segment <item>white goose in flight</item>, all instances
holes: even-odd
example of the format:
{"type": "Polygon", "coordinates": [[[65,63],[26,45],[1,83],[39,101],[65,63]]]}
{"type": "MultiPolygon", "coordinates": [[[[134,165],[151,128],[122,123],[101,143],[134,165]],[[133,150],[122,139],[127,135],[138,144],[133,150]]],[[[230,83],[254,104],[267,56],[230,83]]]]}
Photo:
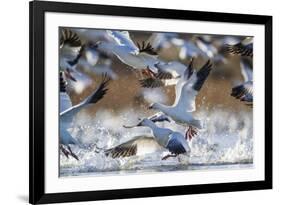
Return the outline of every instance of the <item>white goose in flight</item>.
{"type": "Polygon", "coordinates": [[[221,49],[223,48],[217,46],[215,40],[216,40],[214,36],[208,35],[205,35],[201,36],[195,36],[195,42],[196,44],[207,57],[212,60],[213,63],[218,64],[222,63],[225,64],[227,63],[227,60],[223,54],[222,56],[223,51],[221,49]]]}
{"type": "Polygon", "coordinates": [[[198,57],[200,56],[205,57],[206,55],[202,50],[197,47],[191,39],[187,40],[178,38],[175,38],[171,41],[173,45],[179,49],[179,51],[178,55],[181,60],[185,60],[189,58],[198,57]]]}
{"type": "Polygon", "coordinates": [[[243,103],[244,101],[246,105],[252,106],[253,104],[253,72],[250,63],[245,60],[247,59],[241,59],[240,65],[241,69],[241,72],[244,79],[244,83],[241,84],[232,88],[231,96],[236,97],[234,98],[241,100],[243,103]]]}
{"type": "Polygon", "coordinates": [[[137,125],[133,126],[124,126],[127,128],[131,128],[141,126],[149,127],[152,131],[152,136],[148,135],[138,136],[128,141],[114,147],[105,151],[105,154],[114,158],[123,157],[127,157],[137,155],[139,149],[143,146],[149,147],[153,147],[155,151],[162,148],[169,150],[170,154],[163,157],[162,160],[166,160],[170,157],[176,157],[180,154],[185,154],[189,156],[190,152],[190,148],[187,142],[182,134],[178,132],[175,132],[170,129],[158,127],[155,123],[156,122],[168,120],[167,116],[163,115],[154,117],[146,118],[140,121],[137,125]]]}
{"type": "Polygon", "coordinates": [[[148,108],[158,110],[164,113],[170,117],[176,122],[184,125],[188,125],[188,128],[186,132],[186,137],[190,140],[198,133],[196,128],[200,129],[204,128],[203,127],[200,120],[195,119],[192,114],[196,110],[195,101],[197,95],[211,71],[212,65],[209,59],[202,67],[198,72],[193,69],[193,61],[192,59],[189,65],[184,71],[184,74],[180,76],[180,78],[177,83],[175,89],[176,87],[176,97],[173,105],[169,106],[158,103],[154,103],[148,108]]]}
{"type": "Polygon", "coordinates": [[[151,42],[152,47],[157,51],[161,51],[163,49],[167,49],[172,46],[172,42],[174,38],[178,38],[178,34],[176,33],[164,32],[166,33],[154,33],[149,37],[148,41],[151,42]]]}
{"type": "Polygon", "coordinates": [[[79,145],[78,141],[71,136],[67,129],[68,129],[71,123],[74,116],[82,109],[92,104],[94,104],[101,100],[106,93],[108,89],[106,88],[110,79],[106,76],[103,76],[102,82],[100,84],[96,90],[90,95],[80,103],[74,106],[73,106],[66,110],[60,113],[60,147],[61,151],[65,154],[66,157],[71,156],[78,160],[78,157],[72,151],[69,145],[73,144],[78,145],[79,145]]]}
{"type": "Polygon", "coordinates": [[[97,51],[97,50],[94,44],[90,41],[83,44],[78,54],[74,60],[70,61],[68,61],[68,64],[72,66],[72,70],[70,70],[72,77],[76,80],[74,81],[68,81],[70,85],[77,94],[81,94],[84,90],[85,88],[89,87],[92,82],[92,78],[90,76],[93,74],[97,74],[95,75],[101,76],[106,74],[109,77],[114,80],[118,78],[118,75],[112,70],[111,61],[111,60],[107,54],[102,52],[97,51]]]}
{"type": "Polygon", "coordinates": [[[242,56],[247,56],[252,57],[253,55],[253,37],[247,37],[240,42],[236,44],[232,45],[227,45],[227,49],[229,53],[234,54],[236,54],[242,56]]]}
{"type": "Polygon", "coordinates": [[[114,80],[118,78],[118,76],[112,69],[112,61],[109,56],[105,53],[97,51],[95,45],[90,42],[88,43],[87,43],[86,47],[79,60],[78,65],[85,73],[89,74],[93,73],[100,76],[105,74],[109,77],[114,80]]]}
{"type": "Polygon", "coordinates": [[[110,42],[102,41],[97,42],[96,47],[98,50],[105,51],[110,51],[114,53],[119,59],[119,60],[137,70],[142,70],[148,74],[152,74],[153,72],[157,72],[157,69],[153,66],[159,61],[157,57],[157,53],[153,49],[150,43],[145,44],[143,41],[142,45],[139,44],[135,45],[130,36],[128,31],[108,31],[107,32],[110,37],[116,42],[114,43],[110,42]]]}
{"type": "MultiPolygon", "coordinates": [[[[142,87],[147,88],[154,88],[158,87],[176,85],[181,78],[184,74],[184,73],[187,68],[187,66],[183,64],[178,61],[172,61],[168,62],[158,62],[158,63],[154,65],[157,69],[158,71],[153,76],[139,80],[142,87]]],[[[193,61],[193,58],[190,60],[193,61]]]]}
{"type": "Polygon", "coordinates": [[[78,35],[74,32],[69,29],[62,29],[60,33],[60,41],[59,50],[60,56],[59,61],[60,69],[64,72],[66,77],[71,80],[76,82],[77,81],[73,75],[72,75],[75,70],[75,65],[80,57],[81,53],[82,52],[84,48],[78,35]]]}
{"type": "MultiPolygon", "coordinates": [[[[92,82],[91,78],[87,75],[85,75],[90,73],[85,73],[81,72],[81,69],[93,72],[96,70],[92,69],[99,61],[103,57],[103,53],[98,52],[93,45],[91,41],[82,43],[79,36],[73,30],[67,29],[62,29],[60,35],[60,67],[66,77],[71,80],[69,83],[74,89],[76,93],[80,93],[92,82]]],[[[99,73],[106,74],[107,72],[110,77],[110,70],[112,74],[112,72],[108,66],[104,66],[102,71],[99,70],[99,73]]]]}

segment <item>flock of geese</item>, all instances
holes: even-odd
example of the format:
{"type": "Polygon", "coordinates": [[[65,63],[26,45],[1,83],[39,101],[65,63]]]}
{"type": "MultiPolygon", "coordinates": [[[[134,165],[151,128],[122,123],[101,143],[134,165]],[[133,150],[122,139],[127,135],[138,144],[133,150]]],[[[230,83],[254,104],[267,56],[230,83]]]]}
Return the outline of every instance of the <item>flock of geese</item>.
{"type": "Polygon", "coordinates": [[[193,113],[196,109],[195,100],[197,96],[213,68],[212,62],[221,61],[225,61],[226,57],[221,54],[213,44],[219,44],[229,53],[233,55],[239,55],[241,59],[240,61],[241,73],[244,78],[244,82],[232,88],[231,95],[251,106],[253,103],[253,84],[252,71],[253,41],[253,37],[247,37],[242,41],[230,44],[227,42],[233,42],[229,37],[213,39],[209,36],[199,36],[194,39],[181,39],[177,34],[171,33],[155,33],[149,38],[147,42],[136,43],[132,40],[128,31],[104,30],[68,29],[62,29],[60,33],[60,57],[59,61],[60,71],[60,150],[67,158],[72,157],[79,160],[78,156],[71,150],[71,145],[83,147],[68,131],[74,116],[81,110],[96,103],[102,99],[107,92],[110,81],[118,78],[118,76],[111,68],[112,64],[111,59],[115,57],[139,74],[139,83],[143,87],[152,89],[158,87],[171,86],[175,86],[175,99],[173,105],[168,105],[157,103],[152,103],[148,108],[157,111],[155,115],[139,120],[138,124],[123,127],[130,129],[138,126],[149,127],[152,131],[152,135],[146,136],[147,135],[138,136],[126,142],[104,151],[106,155],[113,158],[135,156],[140,145],[154,144],[169,151],[169,154],[163,157],[162,160],[172,157],[176,157],[181,154],[189,155],[190,152],[189,141],[198,134],[198,130],[203,128],[202,122],[198,119],[194,118],[193,113]],[[72,105],[68,92],[70,86],[82,85],[91,78],[86,74],[91,72],[102,77],[100,83],[94,91],[80,103],[76,105],[72,105]],[[167,48],[171,45],[176,46],[179,50],[179,59],[191,59],[187,66],[179,61],[174,61],[166,62],[158,57],[157,51],[167,48]],[[157,124],[164,121],[171,122],[171,120],[178,124],[187,127],[185,134],[167,128],[159,127],[157,124]],[[202,67],[198,68],[194,68],[194,61],[200,56],[205,57],[206,61],[202,67]],[[82,67],[84,72],[80,72],[79,67],[82,67]],[[85,42],[81,39],[90,39],[85,42]]]}

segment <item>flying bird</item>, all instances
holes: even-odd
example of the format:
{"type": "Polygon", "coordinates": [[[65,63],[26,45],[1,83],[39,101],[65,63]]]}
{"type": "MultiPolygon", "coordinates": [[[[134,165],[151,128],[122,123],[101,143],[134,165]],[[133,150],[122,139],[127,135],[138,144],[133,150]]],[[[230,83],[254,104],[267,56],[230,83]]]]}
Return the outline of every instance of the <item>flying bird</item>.
{"type": "Polygon", "coordinates": [[[179,54],[178,52],[179,59],[184,60],[195,57],[199,57],[200,56],[205,57],[206,55],[203,51],[196,46],[195,43],[190,40],[188,40],[177,38],[173,38],[171,42],[171,43],[179,49],[179,54]]]}
{"type": "Polygon", "coordinates": [[[252,57],[253,55],[253,37],[248,37],[242,40],[242,41],[238,43],[233,45],[228,45],[227,43],[227,48],[228,52],[232,54],[236,54],[242,56],[247,56],[252,57]]]}
{"type": "Polygon", "coordinates": [[[125,126],[126,128],[130,128],[142,126],[149,127],[152,131],[152,136],[143,135],[134,137],[134,138],[128,141],[114,147],[105,151],[105,153],[108,157],[109,155],[113,158],[123,157],[127,157],[135,155],[138,153],[138,150],[145,146],[148,147],[154,147],[149,151],[155,151],[159,149],[163,148],[167,149],[170,153],[162,158],[163,161],[171,157],[176,157],[180,154],[184,154],[189,155],[190,153],[190,148],[187,142],[182,134],[178,132],[173,131],[170,129],[160,127],[155,124],[156,122],[168,120],[167,116],[163,115],[157,115],[149,118],[146,118],[142,120],[137,124],[133,126],[125,126]]]}
{"type": "Polygon", "coordinates": [[[60,70],[64,71],[65,75],[67,78],[72,80],[73,81],[77,81],[73,75],[74,70],[75,72],[75,66],[82,53],[84,49],[84,45],[83,47],[81,41],[77,34],[69,29],[62,29],[60,33],[60,37],[59,54],[60,54],[59,61],[60,70]]]}
{"type": "Polygon", "coordinates": [[[213,63],[227,63],[227,60],[224,55],[221,54],[221,51],[222,47],[219,47],[215,46],[215,38],[209,35],[205,35],[203,36],[197,36],[195,42],[199,49],[200,47],[201,51],[203,51],[208,58],[211,59],[213,63]]]}
{"type": "Polygon", "coordinates": [[[107,87],[110,79],[105,75],[104,77],[103,75],[102,81],[95,91],[80,103],[71,107],[68,109],[60,113],[60,148],[66,157],[71,156],[78,160],[78,159],[77,155],[73,153],[70,146],[71,144],[75,145],[79,145],[79,142],[74,138],[70,134],[67,129],[68,129],[71,123],[73,118],[79,111],[88,106],[96,103],[102,99],[106,93],[108,89],[107,87]]]}
{"type": "Polygon", "coordinates": [[[140,83],[142,87],[147,88],[154,88],[158,87],[176,85],[187,68],[188,67],[178,61],[162,62],[159,62],[154,65],[157,69],[159,71],[152,76],[142,79],[139,80],[140,83]]]}
{"type": "Polygon", "coordinates": [[[253,74],[252,67],[248,61],[245,60],[247,59],[242,59],[240,63],[241,72],[244,80],[244,83],[241,84],[232,88],[231,96],[236,97],[234,98],[241,100],[239,101],[245,102],[246,105],[252,106],[253,104],[253,74]]]}
{"type": "MultiPolygon", "coordinates": [[[[96,50],[95,45],[94,47],[92,41],[87,41],[82,43],[77,33],[69,29],[64,29],[61,31],[60,46],[60,68],[64,71],[65,75],[68,79],[72,80],[71,84],[77,93],[81,93],[87,85],[91,84],[91,78],[87,75],[91,72],[95,73],[93,67],[99,62],[100,58],[104,56],[104,54],[96,50]],[[89,72],[89,73],[86,73],[81,72],[81,68],[89,72]]],[[[110,68],[106,67],[102,74],[106,74],[109,69],[110,68]]],[[[74,31],[80,31],[79,29],[74,31]]]]}
{"type": "Polygon", "coordinates": [[[169,106],[158,103],[154,103],[149,106],[150,109],[155,109],[160,111],[172,118],[175,122],[184,125],[188,125],[188,127],[185,136],[187,140],[187,137],[190,141],[197,133],[197,129],[202,129],[203,127],[200,120],[195,119],[192,114],[196,110],[195,101],[197,95],[207,78],[212,68],[212,65],[209,59],[202,67],[199,71],[195,71],[193,67],[193,61],[192,59],[189,66],[184,70],[184,74],[182,74],[175,87],[176,93],[176,97],[173,105],[169,106]]]}
{"type": "Polygon", "coordinates": [[[178,37],[178,34],[174,33],[164,32],[166,33],[153,33],[149,38],[149,42],[151,42],[152,47],[157,51],[162,51],[160,50],[165,49],[169,48],[172,44],[173,39],[178,37]]]}
{"type": "Polygon", "coordinates": [[[85,50],[79,61],[77,66],[82,69],[85,73],[89,74],[95,74],[99,76],[106,74],[109,77],[114,80],[118,79],[118,75],[112,70],[112,61],[109,56],[105,53],[97,50],[95,46],[92,42],[88,42],[85,50]]]}
{"type": "Polygon", "coordinates": [[[157,72],[157,70],[154,66],[158,61],[157,54],[152,47],[150,43],[135,44],[131,39],[128,31],[108,31],[107,32],[110,37],[115,41],[115,43],[103,41],[96,42],[96,49],[103,51],[111,51],[115,55],[116,55],[119,60],[125,64],[130,66],[136,70],[142,71],[148,75],[153,75],[154,72],[157,72]]]}

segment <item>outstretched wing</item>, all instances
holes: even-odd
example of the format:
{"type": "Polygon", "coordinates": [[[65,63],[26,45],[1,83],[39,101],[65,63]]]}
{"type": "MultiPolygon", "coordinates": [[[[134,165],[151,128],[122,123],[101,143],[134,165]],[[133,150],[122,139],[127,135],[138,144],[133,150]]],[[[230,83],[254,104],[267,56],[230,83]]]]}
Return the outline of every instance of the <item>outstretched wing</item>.
{"type": "Polygon", "coordinates": [[[103,75],[102,77],[102,81],[98,87],[91,95],[87,97],[84,101],[86,104],[92,104],[96,103],[103,98],[106,93],[108,90],[108,88],[107,87],[110,80],[110,79],[107,75],[103,75]]]}
{"type": "Polygon", "coordinates": [[[162,80],[171,79],[180,78],[184,73],[187,68],[186,65],[183,64],[178,61],[172,61],[167,63],[162,61],[163,62],[158,62],[155,66],[157,69],[157,74],[154,76],[158,79],[164,79],[162,80]]]}
{"type": "Polygon", "coordinates": [[[194,65],[193,67],[194,58],[191,58],[190,62],[188,66],[185,70],[183,75],[183,79],[186,80],[188,80],[192,75],[194,71],[194,65]]]}
{"type": "Polygon", "coordinates": [[[185,83],[190,80],[191,77],[194,72],[193,63],[193,58],[192,58],[188,66],[189,67],[186,67],[182,75],[178,81],[177,82],[175,88],[175,95],[176,93],[175,101],[174,105],[176,105],[179,101],[181,94],[182,88],[185,83]]]}
{"type": "Polygon", "coordinates": [[[62,117],[68,115],[73,115],[78,112],[84,107],[90,104],[94,104],[98,102],[98,101],[102,99],[108,90],[108,88],[107,87],[110,80],[110,79],[107,75],[103,75],[102,80],[102,81],[96,90],[84,100],[80,103],[61,113],[60,116],[62,117]]]}
{"type": "Polygon", "coordinates": [[[142,41],[142,44],[138,43],[137,42],[137,46],[138,48],[140,53],[146,53],[150,55],[158,55],[157,53],[149,42],[147,43],[144,42],[146,41],[142,41]]]}
{"type": "Polygon", "coordinates": [[[128,31],[112,31],[108,30],[107,32],[109,35],[118,45],[123,46],[127,48],[129,53],[137,55],[139,53],[139,49],[134,43],[131,39],[128,31]]]}
{"type": "Polygon", "coordinates": [[[110,149],[105,150],[105,155],[114,158],[128,157],[141,154],[146,154],[151,153],[156,151],[156,150],[161,148],[160,146],[155,140],[152,136],[137,136],[130,140],[114,147],[110,149]]]}
{"type": "Polygon", "coordinates": [[[173,132],[166,146],[167,149],[173,154],[181,154],[185,153],[190,152],[190,148],[183,136],[179,133],[177,132],[173,132]]]}
{"type": "Polygon", "coordinates": [[[209,74],[212,68],[212,65],[209,59],[204,66],[196,73],[196,79],[194,84],[193,85],[193,89],[197,91],[199,91],[203,85],[209,74]]]}
{"type": "Polygon", "coordinates": [[[163,81],[159,79],[151,77],[149,78],[147,78],[139,80],[141,87],[148,88],[154,88],[161,87],[165,85],[163,81]]]}
{"type": "Polygon", "coordinates": [[[173,76],[172,72],[167,71],[163,71],[159,70],[157,74],[155,76],[156,78],[161,80],[164,79],[164,80],[167,79],[172,79],[173,77],[173,76]]]}
{"type": "Polygon", "coordinates": [[[204,66],[197,72],[194,71],[193,73],[185,83],[182,83],[182,85],[181,90],[178,98],[176,95],[176,99],[175,102],[173,106],[177,107],[181,110],[185,110],[187,112],[191,112],[195,111],[196,107],[195,106],[195,99],[198,93],[202,87],[208,76],[212,68],[212,63],[211,65],[210,60],[208,60],[204,66]]]}
{"type": "Polygon", "coordinates": [[[64,46],[65,45],[69,45],[71,47],[80,47],[81,45],[81,41],[78,35],[74,32],[69,29],[63,29],[62,31],[61,29],[60,38],[60,47],[64,46]]]}
{"type": "Polygon", "coordinates": [[[252,38],[247,38],[242,41],[234,45],[227,45],[227,49],[229,53],[234,54],[236,54],[242,56],[248,56],[252,57],[253,55],[253,47],[252,38]]]}
{"type": "Polygon", "coordinates": [[[231,96],[232,96],[239,100],[244,102],[248,105],[252,106],[253,102],[253,82],[251,81],[249,81],[242,84],[232,88],[231,96]]]}
{"type": "Polygon", "coordinates": [[[157,113],[147,118],[148,119],[155,123],[158,122],[162,122],[166,121],[170,122],[170,121],[169,117],[161,112],[157,113]]]}

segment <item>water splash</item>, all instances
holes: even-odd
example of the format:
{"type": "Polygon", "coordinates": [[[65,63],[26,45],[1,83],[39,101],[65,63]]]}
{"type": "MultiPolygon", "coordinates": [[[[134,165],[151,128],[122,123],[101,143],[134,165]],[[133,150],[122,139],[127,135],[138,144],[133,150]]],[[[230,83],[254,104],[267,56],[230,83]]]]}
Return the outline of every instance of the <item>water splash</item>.
{"type": "MultiPolygon", "coordinates": [[[[156,152],[118,159],[113,159],[104,155],[103,151],[128,140],[138,135],[146,134],[150,134],[150,129],[142,127],[131,129],[124,128],[123,125],[128,125],[136,123],[139,117],[141,118],[147,116],[147,112],[131,108],[115,113],[105,110],[100,110],[94,116],[89,116],[84,112],[79,113],[75,118],[69,132],[80,142],[81,146],[72,146],[73,150],[80,158],[79,162],[72,158],[67,159],[64,155],[60,155],[60,172],[61,176],[72,176],[84,174],[92,175],[116,172],[119,173],[137,171],[161,171],[205,169],[210,169],[211,166],[227,168],[232,166],[225,165],[253,164],[253,134],[252,112],[232,112],[222,109],[205,110],[196,113],[196,117],[202,120],[204,125],[204,129],[200,130],[199,135],[190,142],[191,150],[191,154],[189,158],[185,156],[180,156],[180,158],[172,158],[164,161],[160,159],[169,152],[163,149],[156,152]]],[[[186,128],[175,123],[161,122],[159,126],[176,130],[184,134],[186,128]]]]}

